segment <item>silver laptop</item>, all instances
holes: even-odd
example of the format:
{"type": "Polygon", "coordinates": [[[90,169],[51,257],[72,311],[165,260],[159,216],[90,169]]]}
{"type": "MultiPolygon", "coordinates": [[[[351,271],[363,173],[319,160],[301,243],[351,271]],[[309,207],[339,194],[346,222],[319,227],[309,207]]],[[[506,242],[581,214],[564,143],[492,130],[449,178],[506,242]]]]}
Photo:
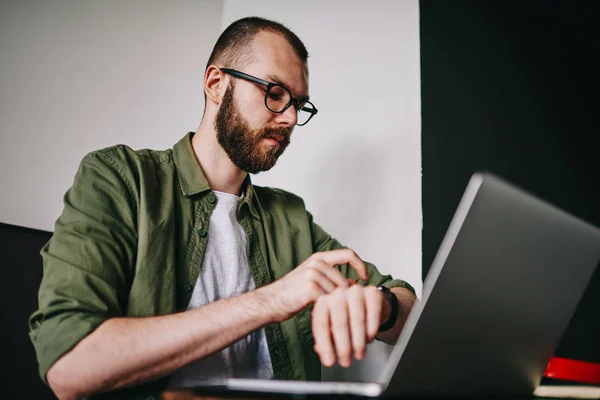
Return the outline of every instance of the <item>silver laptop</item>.
{"type": "Polygon", "coordinates": [[[238,379],[204,385],[196,390],[254,393],[325,394],[348,394],[364,396],[392,395],[417,396],[450,395],[531,395],[540,381],[546,365],[553,353],[600,259],[600,230],[544,202],[490,174],[475,174],[469,182],[424,283],[422,298],[413,308],[403,329],[379,377],[375,382],[308,382],[238,379]]]}

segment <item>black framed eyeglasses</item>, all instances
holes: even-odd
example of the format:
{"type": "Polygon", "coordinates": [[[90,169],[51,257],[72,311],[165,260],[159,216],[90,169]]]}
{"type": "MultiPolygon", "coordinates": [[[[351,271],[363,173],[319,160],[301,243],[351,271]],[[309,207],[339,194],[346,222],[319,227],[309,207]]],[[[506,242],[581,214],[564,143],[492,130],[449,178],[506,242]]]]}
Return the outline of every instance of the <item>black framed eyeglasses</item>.
{"type": "Polygon", "coordinates": [[[297,112],[297,125],[302,126],[307,124],[313,116],[319,112],[311,101],[302,101],[293,97],[289,89],[282,85],[264,80],[234,69],[225,68],[221,68],[222,71],[232,76],[250,81],[262,85],[266,87],[265,98],[264,102],[267,108],[274,113],[284,113],[292,104],[297,112]]]}

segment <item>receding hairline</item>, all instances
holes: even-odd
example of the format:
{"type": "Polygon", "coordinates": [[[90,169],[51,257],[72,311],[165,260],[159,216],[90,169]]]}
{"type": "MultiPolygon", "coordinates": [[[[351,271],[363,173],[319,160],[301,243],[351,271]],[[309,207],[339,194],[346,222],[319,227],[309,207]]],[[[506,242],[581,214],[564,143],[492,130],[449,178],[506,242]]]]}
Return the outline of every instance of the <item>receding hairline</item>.
{"type": "Polygon", "coordinates": [[[210,65],[224,64],[223,60],[229,64],[228,67],[242,67],[252,61],[252,45],[258,33],[265,32],[274,33],[283,37],[302,61],[306,62],[309,56],[308,52],[304,44],[297,34],[281,23],[276,21],[256,16],[249,16],[237,20],[228,25],[218,38],[216,42],[206,65],[207,70],[210,65]]]}
{"type": "Polygon", "coordinates": [[[241,42],[230,46],[214,55],[206,66],[206,70],[212,65],[222,68],[242,69],[251,64],[259,61],[256,55],[256,40],[259,35],[263,33],[271,33],[283,38],[303,64],[307,64],[307,58],[303,58],[302,56],[290,41],[288,37],[280,31],[268,27],[258,31],[247,37],[241,42]]]}

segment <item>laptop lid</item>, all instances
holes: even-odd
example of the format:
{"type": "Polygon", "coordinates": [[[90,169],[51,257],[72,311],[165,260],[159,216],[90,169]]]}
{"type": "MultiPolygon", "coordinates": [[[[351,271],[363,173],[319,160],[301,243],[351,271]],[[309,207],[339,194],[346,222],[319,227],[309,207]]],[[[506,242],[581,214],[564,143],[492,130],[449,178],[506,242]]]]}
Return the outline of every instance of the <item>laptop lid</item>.
{"type": "Polygon", "coordinates": [[[490,174],[475,174],[469,182],[424,283],[422,298],[414,307],[382,373],[380,383],[387,386],[385,393],[395,395],[529,395],[533,392],[577,305],[600,258],[600,230],[542,201],[490,174]]]}

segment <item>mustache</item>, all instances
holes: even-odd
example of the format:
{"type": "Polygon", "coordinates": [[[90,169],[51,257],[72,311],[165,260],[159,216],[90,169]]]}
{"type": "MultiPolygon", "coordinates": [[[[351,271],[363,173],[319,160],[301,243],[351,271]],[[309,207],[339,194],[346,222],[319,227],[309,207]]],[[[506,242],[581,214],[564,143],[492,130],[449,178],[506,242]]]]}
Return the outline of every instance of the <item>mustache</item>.
{"type": "Polygon", "coordinates": [[[288,128],[264,128],[260,136],[260,139],[267,138],[271,138],[288,145],[290,142],[291,133],[292,129],[288,128]]]}

